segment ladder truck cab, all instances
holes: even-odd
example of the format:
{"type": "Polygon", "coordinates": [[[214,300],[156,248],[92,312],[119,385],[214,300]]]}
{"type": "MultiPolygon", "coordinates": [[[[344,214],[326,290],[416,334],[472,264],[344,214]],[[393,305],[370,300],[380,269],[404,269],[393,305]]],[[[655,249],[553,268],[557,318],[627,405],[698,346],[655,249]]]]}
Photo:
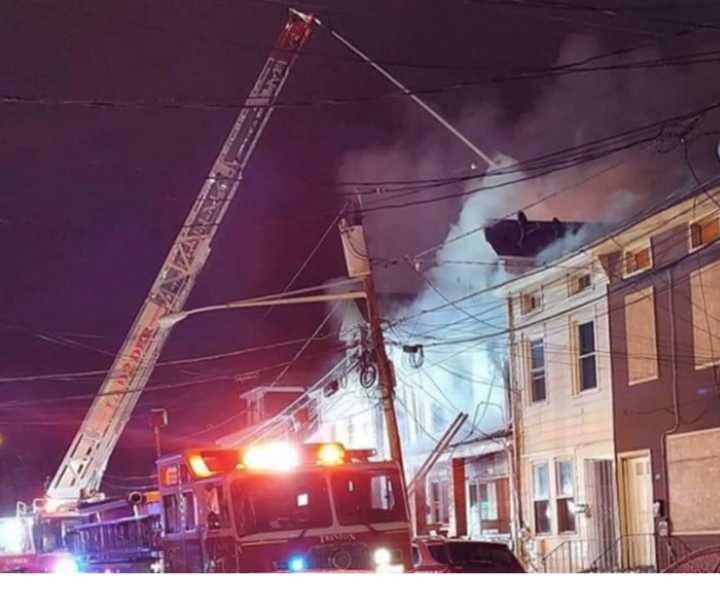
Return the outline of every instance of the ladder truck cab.
{"type": "Polygon", "coordinates": [[[371,461],[372,450],[347,450],[339,443],[322,443],[294,445],[283,442],[270,442],[239,449],[193,449],[158,460],[158,474],[162,508],[162,553],[165,572],[290,572],[335,570],[404,571],[411,568],[411,531],[399,464],[389,461],[371,461]]]}

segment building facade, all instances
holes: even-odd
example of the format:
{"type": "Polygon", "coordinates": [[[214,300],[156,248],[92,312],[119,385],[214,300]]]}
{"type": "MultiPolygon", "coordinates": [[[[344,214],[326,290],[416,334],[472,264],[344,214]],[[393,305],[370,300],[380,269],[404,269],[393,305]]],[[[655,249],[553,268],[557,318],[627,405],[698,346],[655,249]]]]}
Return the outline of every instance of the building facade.
{"type": "Polygon", "coordinates": [[[615,541],[617,530],[614,473],[612,386],[606,292],[607,276],[589,253],[581,252],[558,263],[524,275],[501,288],[497,293],[507,299],[510,322],[510,368],[518,471],[516,476],[520,494],[521,520],[526,538],[525,553],[536,569],[547,571],[578,571],[591,568],[615,541]]]}
{"type": "Polygon", "coordinates": [[[720,217],[720,190],[714,188],[659,208],[644,219],[596,246],[594,252],[609,278],[608,301],[611,347],[613,357],[612,390],[614,401],[614,426],[620,513],[620,531],[624,539],[617,560],[629,567],[659,569],[695,548],[720,543],[720,367],[720,217]]]}

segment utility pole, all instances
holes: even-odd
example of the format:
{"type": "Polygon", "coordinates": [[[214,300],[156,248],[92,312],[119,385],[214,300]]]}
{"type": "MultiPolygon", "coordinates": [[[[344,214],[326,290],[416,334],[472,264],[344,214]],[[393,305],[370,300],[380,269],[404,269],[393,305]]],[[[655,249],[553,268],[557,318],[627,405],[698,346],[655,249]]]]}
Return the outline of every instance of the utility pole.
{"type": "Polygon", "coordinates": [[[364,284],[373,351],[378,368],[378,379],[391,459],[398,462],[404,476],[404,468],[400,435],[395,408],[395,378],[391,363],[387,356],[381,325],[376,294],[360,211],[356,209],[340,220],[339,227],[343,245],[349,277],[361,279],[364,284]]]}

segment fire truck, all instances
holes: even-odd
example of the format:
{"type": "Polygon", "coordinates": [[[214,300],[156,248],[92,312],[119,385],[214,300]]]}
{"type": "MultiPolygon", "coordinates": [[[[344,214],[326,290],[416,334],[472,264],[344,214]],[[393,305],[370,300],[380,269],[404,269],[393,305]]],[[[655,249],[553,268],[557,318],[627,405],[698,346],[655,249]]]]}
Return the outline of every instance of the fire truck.
{"type": "Polygon", "coordinates": [[[321,443],[294,445],[283,442],[258,443],[245,449],[194,449],[167,456],[158,461],[159,490],[162,508],[162,567],[164,572],[291,572],[337,570],[404,571],[411,569],[411,528],[406,505],[400,466],[393,461],[371,461],[372,450],[348,450],[338,443],[321,443]]]}

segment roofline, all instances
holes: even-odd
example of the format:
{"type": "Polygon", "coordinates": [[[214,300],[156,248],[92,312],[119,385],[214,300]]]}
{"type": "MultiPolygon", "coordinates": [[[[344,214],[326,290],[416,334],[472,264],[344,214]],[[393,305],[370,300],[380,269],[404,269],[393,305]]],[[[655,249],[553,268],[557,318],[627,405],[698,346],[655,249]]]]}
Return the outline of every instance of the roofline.
{"type": "Polygon", "coordinates": [[[574,257],[584,254],[594,259],[594,253],[599,247],[635,226],[652,217],[681,204],[703,192],[711,190],[716,186],[720,192],[720,175],[716,175],[698,185],[691,191],[685,194],[681,199],[676,197],[676,192],[671,193],[663,199],[660,203],[652,205],[638,213],[628,222],[619,226],[614,230],[542,266],[524,273],[506,282],[491,292],[495,296],[504,297],[520,285],[524,285],[522,281],[534,275],[547,272],[570,260],[574,257]]]}

